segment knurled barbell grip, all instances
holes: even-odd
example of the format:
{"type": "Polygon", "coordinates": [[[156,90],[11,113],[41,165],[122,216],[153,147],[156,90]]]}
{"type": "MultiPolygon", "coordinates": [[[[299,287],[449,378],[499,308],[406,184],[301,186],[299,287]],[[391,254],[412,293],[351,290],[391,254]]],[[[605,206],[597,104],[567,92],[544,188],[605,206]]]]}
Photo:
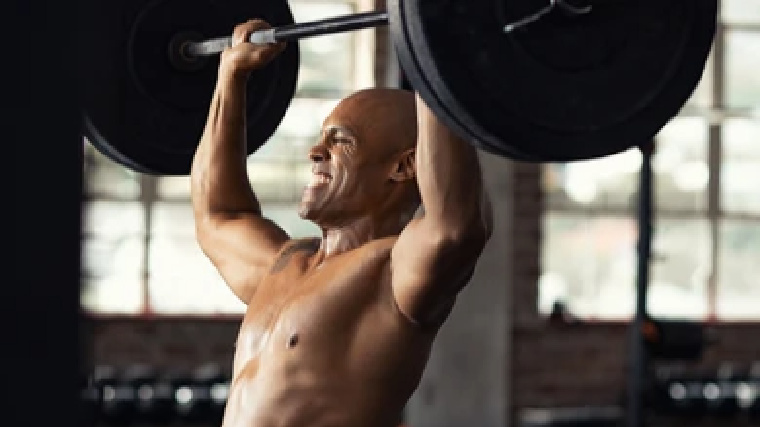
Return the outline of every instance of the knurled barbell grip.
{"type": "MultiPolygon", "coordinates": [[[[251,43],[263,44],[294,40],[327,34],[331,34],[384,25],[388,24],[388,14],[384,11],[378,11],[353,14],[304,23],[300,23],[259,31],[252,33],[249,39],[251,43]]],[[[184,45],[183,52],[188,57],[208,56],[220,53],[226,48],[230,46],[232,41],[232,37],[221,37],[198,42],[189,42],[184,45]]]]}

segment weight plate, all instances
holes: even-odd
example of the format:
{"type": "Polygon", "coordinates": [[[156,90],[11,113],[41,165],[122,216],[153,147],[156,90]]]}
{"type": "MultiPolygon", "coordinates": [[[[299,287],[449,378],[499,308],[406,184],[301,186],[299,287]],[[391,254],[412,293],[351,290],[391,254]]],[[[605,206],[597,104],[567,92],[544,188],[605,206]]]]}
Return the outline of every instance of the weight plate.
{"type": "MultiPolygon", "coordinates": [[[[194,35],[200,39],[230,36],[236,25],[252,18],[264,19],[274,26],[293,24],[294,20],[286,1],[183,0],[121,1],[93,2],[83,9],[86,24],[81,31],[79,60],[82,79],[83,131],[94,146],[114,161],[139,172],[160,175],[189,175],[194,153],[205,125],[217,75],[219,55],[204,58],[196,67],[178,67],[170,61],[169,46],[178,34],[194,35]]],[[[252,153],[274,133],[289,106],[295,92],[299,63],[298,43],[289,43],[287,49],[266,67],[252,73],[247,86],[247,153],[252,153]]]]}
{"type": "Polygon", "coordinates": [[[572,17],[559,8],[537,21],[510,33],[503,32],[504,26],[532,14],[546,6],[547,1],[519,0],[508,1],[388,0],[388,9],[393,40],[404,74],[443,122],[481,149],[519,160],[540,161],[573,161],[600,157],[616,153],[648,141],[680,110],[695,88],[700,78],[712,43],[717,13],[717,0],[620,0],[592,3],[591,13],[572,17]]]}

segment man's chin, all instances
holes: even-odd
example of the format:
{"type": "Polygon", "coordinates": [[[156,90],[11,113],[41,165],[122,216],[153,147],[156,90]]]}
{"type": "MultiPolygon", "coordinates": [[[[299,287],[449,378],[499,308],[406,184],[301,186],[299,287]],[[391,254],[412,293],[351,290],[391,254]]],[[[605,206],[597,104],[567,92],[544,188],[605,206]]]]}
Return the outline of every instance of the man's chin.
{"type": "Polygon", "coordinates": [[[318,213],[316,207],[311,202],[302,200],[299,205],[298,213],[299,217],[305,220],[312,220],[312,221],[316,219],[318,213]]]}

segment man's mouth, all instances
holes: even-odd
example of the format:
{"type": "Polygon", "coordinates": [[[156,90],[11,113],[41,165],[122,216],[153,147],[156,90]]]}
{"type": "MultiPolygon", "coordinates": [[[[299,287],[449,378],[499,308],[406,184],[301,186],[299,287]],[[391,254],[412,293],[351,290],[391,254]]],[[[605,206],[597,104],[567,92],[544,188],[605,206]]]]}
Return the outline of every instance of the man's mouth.
{"type": "Polygon", "coordinates": [[[309,183],[308,182],[308,187],[311,188],[317,187],[329,184],[332,179],[330,175],[324,172],[316,172],[312,174],[311,179],[309,183]]]}

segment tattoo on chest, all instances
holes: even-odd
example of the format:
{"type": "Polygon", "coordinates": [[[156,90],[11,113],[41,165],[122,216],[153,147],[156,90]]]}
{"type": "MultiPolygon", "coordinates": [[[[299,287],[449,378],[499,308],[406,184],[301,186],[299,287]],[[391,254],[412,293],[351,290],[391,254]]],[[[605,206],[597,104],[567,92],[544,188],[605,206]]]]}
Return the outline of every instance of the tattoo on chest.
{"type": "Polygon", "coordinates": [[[311,254],[315,253],[319,249],[320,239],[310,239],[308,240],[302,240],[295,243],[284,250],[271,269],[272,274],[282,271],[289,262],[293,255],[300,252],[311,254]]]}

